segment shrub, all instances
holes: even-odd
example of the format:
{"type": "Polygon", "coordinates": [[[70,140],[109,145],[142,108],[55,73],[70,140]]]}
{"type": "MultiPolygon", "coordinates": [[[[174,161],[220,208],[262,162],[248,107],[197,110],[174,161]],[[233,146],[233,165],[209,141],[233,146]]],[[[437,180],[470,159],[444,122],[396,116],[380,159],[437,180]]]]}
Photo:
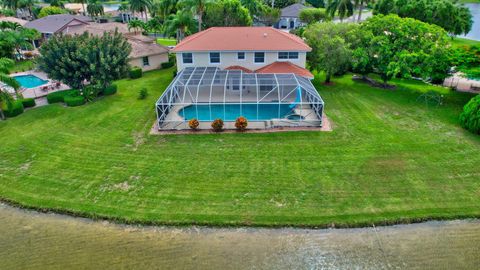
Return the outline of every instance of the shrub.
{"type": "Polygon", "coordinates": [[[73,89],[70,90],[58,91],[57,92],[49,93],[47,96],[47,100],[49,104],[61,102],[64,102],[64,97],[67,96],[78,96],[80,91],[73,89]]]}
{"type": "Polygon", "coordinates": [[[129,77],[132,79],[136,79],[142,77],[143,73],[142,74],[142,69],[138,67],[134,67],[130,69],[129,73],[129,77]]]}
{"type": "Polygon", "coordinates": [[[175,68],[172,73],[173,73],[173,77],[176,77],[178,72],[176,68],[175,68]]]}
{"type": "Polygon", "coordinates": [[[216,119],[212,122],[211,126],[212,128],[215,132],[219,132],[223,130],[224,123],[222,119],[216,119]]]}
{"type": "Polygon", "coordinates": [[[85,104],[85,100],[83,96],[65,96],[64,99],[65,104],[70,107],[80,106],[81,105],[85,104]]]}
{"type": "Polygon", "coordinates": [[[24,107],[21,100],[15,100],[17,101],[13,101],[8,109],[4,111],[5,116],[8,117],[14,117],[24,112],[24,107]]]}
{"type": "Polygon", "coordinates": [[[248,122],[246,118],[242,116],[241,116],[237,118],[235,123],[235,127],[240,131],[244,131],[247,127],[248,126],[248,122]]]}
{"type": "Polygon", "coordinates": [[[200,123],[199,122],[197,119],[194,118],[192,119],[188,122],[189,127],[194,130],[197,130],[200,123]]]}
{"type": "Polygon", "coordinates": [[[148,95],[148,90],[145,88],[141,88],[139,91],[138,99],[141,100],[145,99],[148,95]]]}
{"type": "Polygon", "coordinates": [[[478,95],[474,97],[464,106],[464,109],[460,116],[460,123],[462,127],[472,132],[472,133],[480,135],[480,95],[478,95]]]}
{"type": "Polygon", "coordinates": [[[112,95],[116,93],[117,91],[117,86],[116,84],[112,84],[108,86],[103,90],[103,94],[106,95],[112,95]]]}
{"type": "Polygon", "coordinates": [[[22,104],[24,108],[33,107],[36,105],[35,100],[36,99],[30,98],[23,98],[25,99],[21,99],[22,104]]]}
{"type": "Polygon", "coordinates": [[[161,63],[161,68],[164,69],[169,68],[174,66],[174,62],[169,62],[171,61],[167,62],[161,63]]]}

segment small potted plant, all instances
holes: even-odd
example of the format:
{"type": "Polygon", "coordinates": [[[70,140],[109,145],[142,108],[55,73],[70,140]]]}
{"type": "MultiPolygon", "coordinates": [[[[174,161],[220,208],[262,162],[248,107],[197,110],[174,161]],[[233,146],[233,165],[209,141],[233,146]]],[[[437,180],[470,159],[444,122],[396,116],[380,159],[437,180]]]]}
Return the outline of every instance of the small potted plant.
{"type": "Polygon", "coordinates": [[[199,122],[196,118],[191,119],[188,123],[189,127],[193,130],[196,131],[198,128],[200,123],[199,122]]]}
{"type": "Polygon", "coordinates": [[[237,118],[235,122],[235,126],[238,131],[243,131],[247,128],[248,124],[248,122],[246,118],[242,116],[241,116],[237,118]]]}
{"type": "Polygon", "coordinates": [[[212,122],[211,126],[212,128],[215,132],[219,132],[223,130],[224,123],[222,119],[216,119],[212,122]]]}

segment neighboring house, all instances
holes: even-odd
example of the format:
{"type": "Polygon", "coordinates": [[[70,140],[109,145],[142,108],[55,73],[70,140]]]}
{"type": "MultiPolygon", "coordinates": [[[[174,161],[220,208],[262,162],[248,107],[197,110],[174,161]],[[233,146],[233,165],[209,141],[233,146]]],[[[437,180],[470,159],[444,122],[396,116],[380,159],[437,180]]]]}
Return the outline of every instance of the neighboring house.
{"type": "Polygon", "coordinates": [[[77,27],[81,25],[86,25],[93,20],[88,17],[79,15],[61,14],[56,15],[51,15],[35,20],[26,23],[23,27],[34,29],[41,33],[41,39],[34,42],[37,47],[44,41],[50,37],[55,34],[61,33],[65,33],[69,27],[77,27]]]}
{"type": "Polygon", "coordinates": [[[14,17],[0,17],[0,22],[4,22],[2,21],[9,22],[18,23],[19,25],[24,26],[28,21],[14,17]]]}
{"type": "Polygon", "coordinates": [[[299,17],[302,10],[308,8],[302,4],[298,3],[297,3],[286,7],[281,10],[281,16],[279,21],[275,26],[276,28],[281,29],[296,29],[304,25],[305,24],[301,22],[299,17]]]}
{"type": "Polygon", "coordinates": [[[176,53],[177,63],[177,69],[180,71],[187,67],[217,67],[221,69],[239,69],[245,72],[268,73],[293,73],[308,78],[313,78],[313,75],[305,68],[306,62],[306,53],[312,50],[300,37],[269,27],[213,27],[190,36],[181,41],[172,51],[176,53]]]}
{"type": "MultiPolygon", "coordinates": [[[[68,19],[62,20],[56,19],[55,22],[62,21],[62,23],[57,23],[55,28],[52,27],[45,29],[43,23],[38,23],[31,27],[41,31],[53,31],[53,34],[60,33],[73,35],[88,32],[93,35],[103,35],[104,32],[112,32],[117,31],[125,36],[132,48],[129,58],[130,65],[140,67],[144,71],[154,70],[160,68],[161,63],[168,62],[168,48],[157,44],[154,39],[142,35],[134,32],[130,32],[126,24],[112,22],[108,23],[97,23],[78,20],[76,17],[84,17],[85,16],[71,16],[76,18],[69,20],[68,19]]],[[[45,35],[46,39],[52,35],[45,35]]],[[[44,18],[52,17],[50,15],[44,18]]]]}

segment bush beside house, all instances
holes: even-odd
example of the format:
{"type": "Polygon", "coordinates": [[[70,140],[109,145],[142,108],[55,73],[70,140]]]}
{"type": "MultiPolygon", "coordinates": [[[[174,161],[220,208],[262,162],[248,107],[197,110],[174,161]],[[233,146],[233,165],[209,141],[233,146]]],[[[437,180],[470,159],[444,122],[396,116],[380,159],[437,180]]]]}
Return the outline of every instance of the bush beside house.
{"type": "Polygon", "coordinates": [[[13,101],[8,109],[4,111],[4,115],[7,117],[14,117],[19,115],[23,113],[24,111],[24,107],[21,100],[15,100],[17,101],[13,101]]]}
{"type": "Polygon", "coordinates": [[[35,99],[31,98],[25,98],[20,100],[24,108],[34,107],[36,104],[35,99]]]}
{"type": "Polygon", "coordinates": [[[133,79],[141,78],[143,74],[142,69],[138,67],[132,67],[129,72],[129,76],[132,80],[133,79]]]}

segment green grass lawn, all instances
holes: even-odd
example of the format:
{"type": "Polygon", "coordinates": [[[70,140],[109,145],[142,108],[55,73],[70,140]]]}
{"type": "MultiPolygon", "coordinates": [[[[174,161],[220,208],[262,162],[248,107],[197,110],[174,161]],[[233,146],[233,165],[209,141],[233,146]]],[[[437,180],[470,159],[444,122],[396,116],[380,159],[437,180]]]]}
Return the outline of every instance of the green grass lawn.
{"type": "Polygon", "coordinates": [[[157,38],[157,43],[164,46],[174,46],[176,45],[176,41],[175,39],[163,38],[157,38]]]}
{"type": "Polygon", "coordinates": [[[473,40],[462,38],[455,37],[451,42],[452,45],[457,47],[462,46],[480,46],[480,41],[473,40]]]}
{"type": "Polygon", "coordinates": [[[217,134],[152,136],[148,134],[155,118],[154,103],[172,78],[172,69],[146,73],[142,79],[120,81],[117,94],[80,107],[65,107],[59,104],[45,106],[28,111],[19,116],[0,123],[0,197],[29,207],[46,208],[93,217],[107,217],[123,221],[163,224],[251,225],[268,226],[323,226],[334,223],[338,226],[443,218],[480,216],[480,137],[469,133],[458,126],[457,119],[462,107],[472,97],[414,81],[395,81],[399,86],[396,91],[376,89],[352,81],[348,75],[334,80],[335,85],[317,87],[326,102],[326,112],[334,124],[334,132],[294,132],[259,134],[217,134]],[[436,89],[445,95],[445,104],[439,108],[415,102],[420,93],[436,89]],[[150,93],[146,100],[137,100],[138,92],[144,86],[150,93]]]}
{"type": "Polygon", "coordinates": [[[33,69],[35,66],[35,64],[33,60],[24,60],[22,61],[17,61],[14,66],[10,71],[10,73],[13,73],[27,71],[33,69]]]}

